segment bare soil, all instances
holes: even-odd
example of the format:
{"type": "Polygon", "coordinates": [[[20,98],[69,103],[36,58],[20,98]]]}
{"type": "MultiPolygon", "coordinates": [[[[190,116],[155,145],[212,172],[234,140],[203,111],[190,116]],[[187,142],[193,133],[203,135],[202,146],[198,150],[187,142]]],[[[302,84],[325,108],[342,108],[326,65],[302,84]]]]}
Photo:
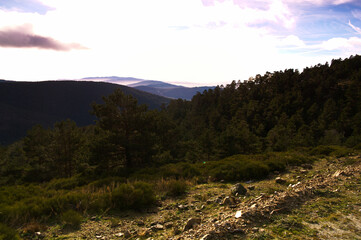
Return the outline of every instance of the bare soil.
{"type": "Polygon", "coordinates": [[[120,213],[115,215],[91,216],[82,224],[80,229],[75,231],[68,231],[59,226],[50,227],[42,235],[42,239],[168,239],[303,239],[361,239],[361,155],[339,158],[331,157],[320,159],[311,166],[291,167],[286,173],[270,175],[266,180],[242,183],[248,190],[245,196],[233,196],[230,189],[234,183],[216,183],[212,182],[193,186],[186,195],[180,198],[171,198],[160,201],[157,207],[140,212],[129,211],[120,213]],[[188,230],[184,228],[192,217],[194,222],[188,230]],[[282,181],[275,182],[276,177],[280,177],[282,181]]]}

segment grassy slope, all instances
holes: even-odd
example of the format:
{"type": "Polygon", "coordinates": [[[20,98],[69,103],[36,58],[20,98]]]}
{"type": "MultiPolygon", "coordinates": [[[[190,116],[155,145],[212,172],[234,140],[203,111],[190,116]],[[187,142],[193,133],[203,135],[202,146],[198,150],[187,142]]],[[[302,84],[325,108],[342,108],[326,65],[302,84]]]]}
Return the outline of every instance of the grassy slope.
{"type": "MultiPolygon", "coordinates": [[[[277,175],[273,174],[267,179],[250,183],[242,183],[247,187],[253,185],[256,189],[248,191],[248,195],[236,198],[236,208],[218,204],[216,199],[223,199],[230,194],[231,183],[210,182],[203,184],[196,184],[191,181],[185,181],[190,187],[186,195],[174,198],[164,196],[158,207],[144,210],[140,212],[134,211],[124,211],[117,213],[90,216],[82,224],[79,230],[67,232],[59,225],[54,225],[45,232],[46,239],[90,239],[95,238],[118,239],[117,234],[129,232],[132,239],[146,239],[150,237],[157,239],[177,239],[181,237],[185,239],[198,239],[209,233],[213,234],[215,239],[350,239],[360,239],[361,227],[361,204],[359,196],[361,189],[361,159],[359,154],[354,156],[340,157],[331,156],[325,157],[320,156],[311,169],[305,169],[299,166],[289,167],[287,171],[279,175],[287,181],[283,184],[278,184],[273,180],[277,175]],[[255,209],[262,209],[263,205],[278,194],[291,191],[289,185],[299,183],[315,187],[306,195],[302,195],[301,199],[290,198],[286,210],[277,211],[277,205],[273,215],[262,214],[242,221],[234,217],[237,210],[246,211],[254,201],[259,201],[255,209]],[[200,217],[202,221],[201,225],[196,226],[194,230],[182,231],[189,217],[200,217]],[[334,178],[333,174],[341,169],[351,170],[334,178]],[[155,225],[160,224],[165,228],[160,230],[148,230],[155,225]],[[326,184],[317,185],[321,178],[326,184]],[[239,234],[235,229],[241,230],[244,234],[239,234]],[[180,204],[187,207],[184,209],[180,208],[180,204]]],[[[158,182],[155,187],[160,189],[164,184],[158,182]]]]}

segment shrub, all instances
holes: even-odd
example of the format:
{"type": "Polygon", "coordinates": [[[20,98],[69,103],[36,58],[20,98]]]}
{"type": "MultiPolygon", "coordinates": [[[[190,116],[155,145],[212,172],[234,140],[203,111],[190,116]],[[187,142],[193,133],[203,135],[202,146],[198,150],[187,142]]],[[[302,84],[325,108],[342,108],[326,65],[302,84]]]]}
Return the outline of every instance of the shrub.
{"type": "Polygon", "coordinates": [[[166,187],[167,195],[173,197],[180,196],[186,193],[188,187],[185,181],[183,180],[177,180],[173,179],[166,182],[166,187]]]}
{"type": "Polygon", "coordinates": [[[354,152],[353,151],[353,150],[349,148],[342,146],[328,146],[320,145],[322,146],[318,146],[312,149],[310,152],[311,155],[323,155],[328,156],[341,157],[346,156],[354,152]]]}
{"type": "Polygon", "coordinates": [[[79,213],[73,210],[68,210],[61,215],[61,220],[65,227],[70,227],[76,229],[80,228],[81,223],[83,219],[82,215],[79,213]]]}
{"type": "Polygon", "coordinates": [[[122,184],[113,190],[111,198],[113,205],[116,209],[140,209],[147,206],[152,205],[155,201],[155,194],[150,184],[143,182],[138,182],[133,184],[122,184]]]}
{"type": "Polygon", "coordinates": [[[359,150],[361,150],[361,143],[357,144],[355,147],[354,145],[354,149],[359,150]]]}
{"type": "Polygon", "coordinates": [[[126,181],[127,180],[123,177],[108,177],[106,178],[94,181],[87,185],[90,187],[100,188],[101,187],[113,185],[119,183],[125,183],[126,181]]]}
{"type": "Polygon", "coordinates": [[[1,223],[0,224],[0,240],[17,240],[21,239],[16,231],[16,230],[13,229],[1,223]]]}
{"type": "Polygon", "coordinates": [[[324,155],[329,156],[330,154],[333,150],[334,149],[330,146],[321,145],[319,146],[318,146],[312,149],[310,152],[311,155],[324,155]]]}
{"type": "Polygon", "coordinates": [[[53,189],[57,190],[62,189],[70,190],[75,188],[76,187],[84,185],[86,183],[81,179],[75,176],[71,178],[66,178],[54,179],[48,183],[47,188],[48,189],[53,189]]]}

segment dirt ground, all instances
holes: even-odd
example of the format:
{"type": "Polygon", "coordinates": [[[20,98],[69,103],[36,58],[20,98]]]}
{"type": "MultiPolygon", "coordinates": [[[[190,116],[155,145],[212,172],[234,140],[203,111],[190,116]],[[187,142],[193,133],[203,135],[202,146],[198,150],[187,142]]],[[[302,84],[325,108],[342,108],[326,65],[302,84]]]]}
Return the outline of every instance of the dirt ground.
{"type": "Polygon", "coordinates": [[[159,202],[159,206],[140,212],[130,211],[115,215],[91,216],[82,224],[80,229],[76,231],[65,230],[58,226],[54,226],[39,234],[38,239],[175,239],[318,239],[361,239],[361,155],[339,158],[331,157],[320,159],[312,165],[306,165],[290,168],[287,172],[280,174],[276,173],[261,181],[240,183],[247,189],[246,195],[235,195],[230,192],[234,183],[209,183],[192,186],[187,195],[180,198],[166,199],[159,202]]]}

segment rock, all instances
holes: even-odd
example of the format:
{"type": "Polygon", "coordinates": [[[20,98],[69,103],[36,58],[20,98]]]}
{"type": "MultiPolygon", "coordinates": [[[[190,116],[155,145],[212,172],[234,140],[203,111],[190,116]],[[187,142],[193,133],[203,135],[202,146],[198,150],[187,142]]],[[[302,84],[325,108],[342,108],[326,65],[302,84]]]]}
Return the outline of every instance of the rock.
{"type": "Polygon", "coordinates": [[[188,220],[184,228],[184,231],[186,231],[192,228],[196,225],[199,225],[201,223],[201,219],[199,218],[192,218],[188,219],[188,220]]]}
{"type": "Polygon", "coordinates": [[[173,227],[174,223],[173,225],[173,222],[168,222],[164,224],[164,227],[168,229],[169,228],[173,227]]]}
{"type": "Polygon", "coordinates": [[[129,231],[124,231],[126,232],[122,232],[115,234],[114,235],[114,236],[119,237],[130,238],[131,236],[131,235],[129,231]]]}
{"type": "Polygon", "coordinates": [[[301,169],[300,172],[301,173],[305,174],[309,172],[308,171],[304,169],[301,169]]]}
{"type": "Polygon", "coordinates": [[[37,239],[41,239],[45,238],[45,235],[43,233],[39,232],[35,232],[35,234],[37,237],[37,239]]]}
{"type": "Polygon", "coordinates": [[[223,205],[228,205],[226,206],[230,205],[234,205],[235,203],[234,199],[228,196],[224,198],[222,202],[223,205]]]}
{"type": "Polygon", "coordinates": [[[311,169],[314,167],[310,164],[302,164],[301,166],[305,169],[311,169]]]}
{"type": "Polygon", "coordinates": [[[338,170],[331,176],[337,178],[342,175],[343,176],[350,176],[350,174],[348,174],[344,171],[342,170],[338,170]]]}
{"type": "Polygon", "coordinates": [[[235,229],[229,232],[234,235],[242,235],[246,233],[242,230],[240,229],[239,229],[235,229]]]}
{"type": "Polygon", "coordinates": [[[186,205],[180,204],[182,205],[178,205],[178,209],[181,210],[188,210],[189,209],[187,205],[186,205]]]}
{"type": "Polygon", "coordinates": [[[153,227],[157,230],[163,230],[164,228],[164,226],[160,224],[157,224],[153,227]]]}
{"type": "Polygon", "coordinates": [[[139,220],[135,223],[139,226],[143,226],[146,224],[141,220],[139,220]]]}
{"type": "Polygon", "coordinates": [[[248,187],[249,190],[254,190],[255,188],[255,186],[253,185],[251,185],[249,186],[248,187]]]}
{"type": "Polygon", "coordinates": [[[279,184],[283,184],[286,183],[286,180],[280,177],[277,177],[275,180],[275,182],[279,184]]]}
{"type": "Polygon", "coordinates": [[[180,234],[181,232],[182,231],[178,228],[174,228],[173,230],[173,234],[176,235],[180,234]]]}
{"type": "Polygon", "coordinates": [[[233,185],[231,189],[231,193],[234,195],[245,195],[247,193],[247,189],[240,183],[236,183],[238,184],[233,185]]]}
{"type": "Polygon", "coordinates": [[[235,217],[236,218],[240,218],[242,215],[242,211],[240,210],[236,212],[235,217]]]}
{"type": "Polygon", "coordinates": [[[213,236],[211,234],[207,234],[205,235],[200,239],[203,240],[209,240],[213,239],[213,236]]]}

